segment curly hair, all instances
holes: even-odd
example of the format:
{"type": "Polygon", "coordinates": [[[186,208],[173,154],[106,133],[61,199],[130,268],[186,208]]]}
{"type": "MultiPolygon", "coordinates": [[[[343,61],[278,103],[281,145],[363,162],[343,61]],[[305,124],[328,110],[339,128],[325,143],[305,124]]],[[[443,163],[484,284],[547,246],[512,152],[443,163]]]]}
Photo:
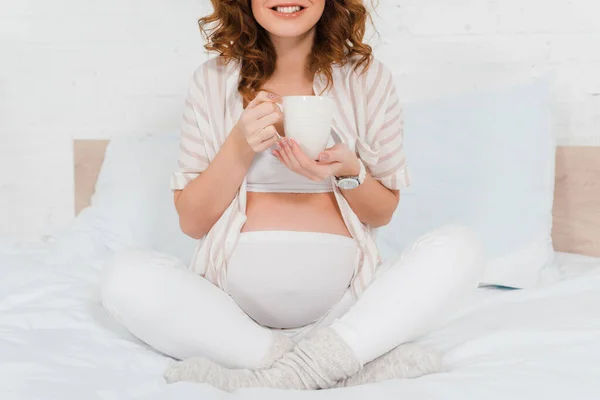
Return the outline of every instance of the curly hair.
{"type": "MultiPolygon", "coordinates": [[[[238,90],[246,101],[250,101],[274,73],[276,64],[276,53],[267,31],[258,24],[252,13],[251,0],[210,0],[215,12],[198,20],[200,29],[206,40],[205,50],[217,52],[227,63],[234,59],[241,63],[240,79],[238,83],[238,90]]],[[[362,0],[326,0],[324,12],[317,25],[315,39],[311,53],[310,66],[311,72],[324,74],[327,81],[326,90],[333,85],[332,68],[333,64],[344,65],[350,57],[359,57],[355,68],[363,67],[363,73],[369,67],[372,60],[372,47],[363,42],[367,21],[373,21],[362,0]]]]}

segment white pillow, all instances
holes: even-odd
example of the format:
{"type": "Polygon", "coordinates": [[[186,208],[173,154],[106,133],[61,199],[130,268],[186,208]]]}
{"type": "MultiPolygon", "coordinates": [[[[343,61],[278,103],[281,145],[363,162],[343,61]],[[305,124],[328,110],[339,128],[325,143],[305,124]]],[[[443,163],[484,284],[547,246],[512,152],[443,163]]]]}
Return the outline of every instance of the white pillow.
{"type": "Polygon", "coordinates": [[[170,174],[175,169],[179,150],[179,134],[123,136],[112,139],[107,148],[104,162],[91,200],[94,217],[98,222],[94,230],[99,231],[104,245],[112,252],[129,247],[144,247],[177,256],[185,263],[189,263],[196,245],[198,241],[187,236],[180,230],[178,216],[174,206],[173,194],[169,187],[170,174]]]}
{"type": "Polygon", "coordinates": [[[402,191],[400,205],[390,225],[379,230],[378,241],[384,257],[391,257],[423,233],[447,223],[462,223],[475,229],[483,240],[488,261],[484,283],[521,288],[536,287],[542,278],[542,270],[551,264],[553,257],[551,238],[555,145],[551,132],[551,117],[548,102],[549,84],[545,79],[537,82],[492,93],[469,94],[454,98],[404,105],[405,129],[404,143],[412,178],[412,186],[402,191]]]}

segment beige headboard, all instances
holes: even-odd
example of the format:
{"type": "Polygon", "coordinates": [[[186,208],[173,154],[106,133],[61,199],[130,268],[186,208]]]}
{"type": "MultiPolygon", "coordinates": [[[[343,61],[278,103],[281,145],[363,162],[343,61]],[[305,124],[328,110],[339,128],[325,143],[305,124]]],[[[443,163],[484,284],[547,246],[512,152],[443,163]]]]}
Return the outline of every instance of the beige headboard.
{"type": "Polygon", "coordinates": [[[74,194],[75,214],[78,215],[81,210],[89,206],[91,198],[94,192],[94,188],[104,159],[105,152],[109,142],[108,140],[73,140],[74,167],[74,194]]]}
{"type": "MultiPolygon", "coordinates": [[[[561,251],[596,256],[600,256],[600,147],[558,147],[556,158],[556,180],[553,215],[554,215],[552,235],[555,249],[561,251]]],[[[108,141],[104,140],[74,140],[75,207],[76,215],[89,204],[103,159],[108,141]]]]}
{"type": "Polygon", "coordinates": [[[591,147],[558,147],[556,158],[556,171],[553,216],[553,228],[552,232],[554,248],[559,251],[588,255],[600,256],[600,147],[591,147]]]}

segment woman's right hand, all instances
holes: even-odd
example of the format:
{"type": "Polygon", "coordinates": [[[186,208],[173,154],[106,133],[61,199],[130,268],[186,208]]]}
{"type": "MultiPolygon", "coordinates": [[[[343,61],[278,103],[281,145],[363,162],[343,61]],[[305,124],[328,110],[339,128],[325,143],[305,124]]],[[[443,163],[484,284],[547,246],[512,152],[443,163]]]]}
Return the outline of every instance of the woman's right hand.
{"type": "Polygon", "coordinates": [[[261,91],[248,105],[240,117],[237,123],[237,127],[255,153],[263,152],[271,147],[281,137],[273,125],[281,120],[283,116],[279,107],[275,104],[281,98],[277,95],[266,91],[261,91]]]}

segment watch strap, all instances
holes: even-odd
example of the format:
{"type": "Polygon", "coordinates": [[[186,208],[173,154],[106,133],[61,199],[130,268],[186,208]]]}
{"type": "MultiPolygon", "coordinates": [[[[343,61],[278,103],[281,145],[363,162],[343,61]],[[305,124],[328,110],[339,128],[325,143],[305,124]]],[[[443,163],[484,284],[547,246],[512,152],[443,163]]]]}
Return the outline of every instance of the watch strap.
{"type": "Polygon", "coordinates": [[[366,168],[363,162],[359,159],[358,161],[360,166],[359,174],[357,177],[357,179],[359,183],[359,185],[363,183],[366,178],[366,168]]]}
{"type": "Polygon", "coordinates": [[[356,176],[347,176],[333,177],[335,178],[335,182],[338,187],[340,186],[338,183],[343,180],[352,180],[356,182],[357,183],[356,187],[360,186],[363,183],[366,178],[366,168],[363,162],[359,159],[358,161],[359,163],[359,174],[356,176]]]}

